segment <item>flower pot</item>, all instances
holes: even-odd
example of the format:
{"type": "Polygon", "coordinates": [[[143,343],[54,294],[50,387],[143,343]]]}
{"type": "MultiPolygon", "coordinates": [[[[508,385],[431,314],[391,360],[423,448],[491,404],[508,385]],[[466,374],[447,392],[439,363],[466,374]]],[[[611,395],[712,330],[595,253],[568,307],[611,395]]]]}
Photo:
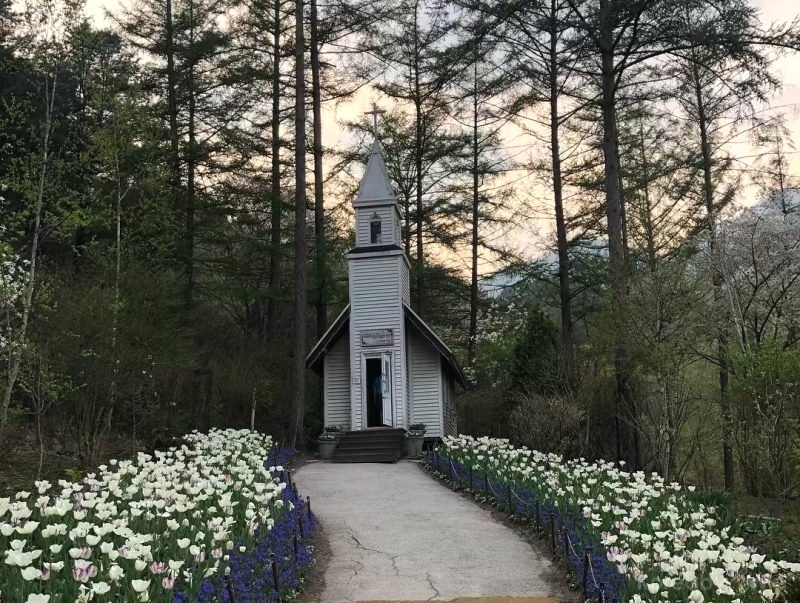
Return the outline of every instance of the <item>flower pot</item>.
{"type": "Polygon", "coordinates": [[[335,449],[338,442],[337,440],[318,440],[319,453],[321,459],[331,459],[333,455],[335,449]]]}
{"type": "Polygon", "coordinates": [[[407,435],[404,439],[404,455],[410,458],[418,458],[422,455],[422,451],[424,440],[424,435],[407,435]]]}

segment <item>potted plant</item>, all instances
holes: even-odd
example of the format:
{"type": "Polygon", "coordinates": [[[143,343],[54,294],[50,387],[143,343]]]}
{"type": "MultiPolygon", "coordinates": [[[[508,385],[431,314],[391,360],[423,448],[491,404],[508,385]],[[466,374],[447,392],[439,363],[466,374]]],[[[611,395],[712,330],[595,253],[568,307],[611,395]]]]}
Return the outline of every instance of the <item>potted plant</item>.
{"type": "Polygon", "coordinates": [[[331,459],[332,457],[341,435],[341,428],[337,426],[327,426],[320,435],[317,440],[321,460],[322,459],[331,459]]]}
{"type": "Polygon", "coordinates": [[[424,435],[426,431],[426,425],[421,423],[416,423],[409,426],[404,439],[404,452],[407,457],[412,458],[417,458],[421,457],[424,440],[424,435]]]}

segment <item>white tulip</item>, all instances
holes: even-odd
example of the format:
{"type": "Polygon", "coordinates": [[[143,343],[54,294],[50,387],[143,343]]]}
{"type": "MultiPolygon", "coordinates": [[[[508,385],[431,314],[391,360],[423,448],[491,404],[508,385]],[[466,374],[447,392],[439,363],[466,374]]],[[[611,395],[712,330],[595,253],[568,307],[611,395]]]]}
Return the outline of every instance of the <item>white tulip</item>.
{"type": "Polygon", "coordinates": [[[124,570],[118,565],[115,564],[110,567],[108,571],[109,579],[113,581],[117,581],[124,576],[124,570]]]}
{"type": "Polygon", "coordinates": [[[64,568],[65,562],[63,561],[56,562],[46,562],[42,565],[52,572],[60,572],[64,568]]]}
{"type": "Polygon", "coordinates": [[[20,534],[31,534],[39,526],[39,522],[33,521],[27,521],[21,526],[17,526],[16,531],[20,534]]]}
{"type": "Polygon", "coordinates": [[[22,577],[27,581],[31,581],[40,578],[42,574],[41,570],[32,566],[29,566],[22,569],[21,572],[22,577]]]}

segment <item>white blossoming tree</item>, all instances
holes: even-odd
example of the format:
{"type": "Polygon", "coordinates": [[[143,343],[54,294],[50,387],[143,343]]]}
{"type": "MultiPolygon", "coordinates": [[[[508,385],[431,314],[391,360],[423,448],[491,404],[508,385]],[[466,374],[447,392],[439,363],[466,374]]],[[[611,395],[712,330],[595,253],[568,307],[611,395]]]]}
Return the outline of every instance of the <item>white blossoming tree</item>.
{"type": "Polygon", "coordinates": [[[734,374],[735,416],[734,436],[748,488],[752,494],[792,495],[800,485],[800,478],[794,458],[796,443],[800,437],[800,354],[795,350],[800,337],[796,318],[800,309],[800,214],[795,202],[785,193],[770,195],[765,202],[743,210],[721,227],[719,261],[724,280],[724,291],[735,326],[734,374]]]}
{"type": "MultiPolygon", "coordinates": [[[[23,301],[29,274],[27,262],[16,255],[0,240],[0,311],[2,315],[0,327],[0,367],[2,367],[2,385],[4,390],[8,387],[11,379],[11,371],[15,357],[24,343],[23,318],[23,301]]],[[[4,418],[8,411],[8,400],[3,398],[0,412],[4,418]]]]}

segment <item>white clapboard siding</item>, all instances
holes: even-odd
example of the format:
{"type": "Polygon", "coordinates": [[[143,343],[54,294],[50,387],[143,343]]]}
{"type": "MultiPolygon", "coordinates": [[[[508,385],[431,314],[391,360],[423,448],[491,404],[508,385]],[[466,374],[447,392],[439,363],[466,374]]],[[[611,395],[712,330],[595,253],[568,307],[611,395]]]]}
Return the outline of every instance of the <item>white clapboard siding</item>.
{"type": "MultiPolygon", "coordinates": [[[[393,371],[392,379],[393,397],[394,425],[399,427],[406,426],[405,398],[403,316],[399,263],[404,261],[401,253],[367,257],[353,255],[349,261],[349,281],[351,306],[350,323],[351,347],[351,366],[361,367],[364,352],[391,352],[393,371]],[[361,331],[375,329],[392,329],[394,334],[393,346],[385,348],[361,348],[361,331]]],[[[365,403],[363,382],[354,383],[351,379],[351,394],[354,429],[365,429],[366,425],[363,409],[365,403]]]]}
{"type": "Polygon", "coordinates": [[[393,222],[394,228],[394,240],[396,244],[402,246],[402,220],[399,212],[399,208],[395,205],[395,211],[393,212],[394,218],[393,222]]]}
{"type": "Polygon", "coordinates": [[[344,336],[339,338],[332,348],[324,358],[324,385],[325,415],[324,420],[325,426],[332,425],[346,426],[349,430],[351,423],[349,347],[349,339],[344,336]]]}
{"type": "Polygon", "coordinates": [[[370,246],[370,223],[372,216],[376,214],[381,218],[382,226],[382,236],[380,245],[384,245],[399,244],[399,238],[395,240],[394,216],[395,212],[393,204],[391,205],[383,205],[372,207],[360,207],[356,209],[356,247],[363,247],[370,246]]]}
{"type": "Polygon", "coordinates": [[[410,419],[412,415],[411,386],[411,364],[410,360],[412,352],[412,343],[410,334],[404,327],[405,339],[405,379],[407,385],[405,389],[405,402],[406,410],[405,415],[408,419],[406,426],[407,428],[410,423],[410,419]]]}
{"type": "Polygon", "coordinates": [[[429,342],[414,331],[408,334],[412,340],[411,349],[411,378],[412,398],[411,423],[423,423],[427,426],[426,437],[442,437],[441,397],[442,387],[440,382],[441,376],[440,355],[437,349],[429,342]]]}
{"type": "Polygon", "coordinates": [[[410,273],[409,268],[405,261],[400,263],[401,279],[401,290],[403,303],[409,306],[411,305],[410,292],[410,273]]]}

